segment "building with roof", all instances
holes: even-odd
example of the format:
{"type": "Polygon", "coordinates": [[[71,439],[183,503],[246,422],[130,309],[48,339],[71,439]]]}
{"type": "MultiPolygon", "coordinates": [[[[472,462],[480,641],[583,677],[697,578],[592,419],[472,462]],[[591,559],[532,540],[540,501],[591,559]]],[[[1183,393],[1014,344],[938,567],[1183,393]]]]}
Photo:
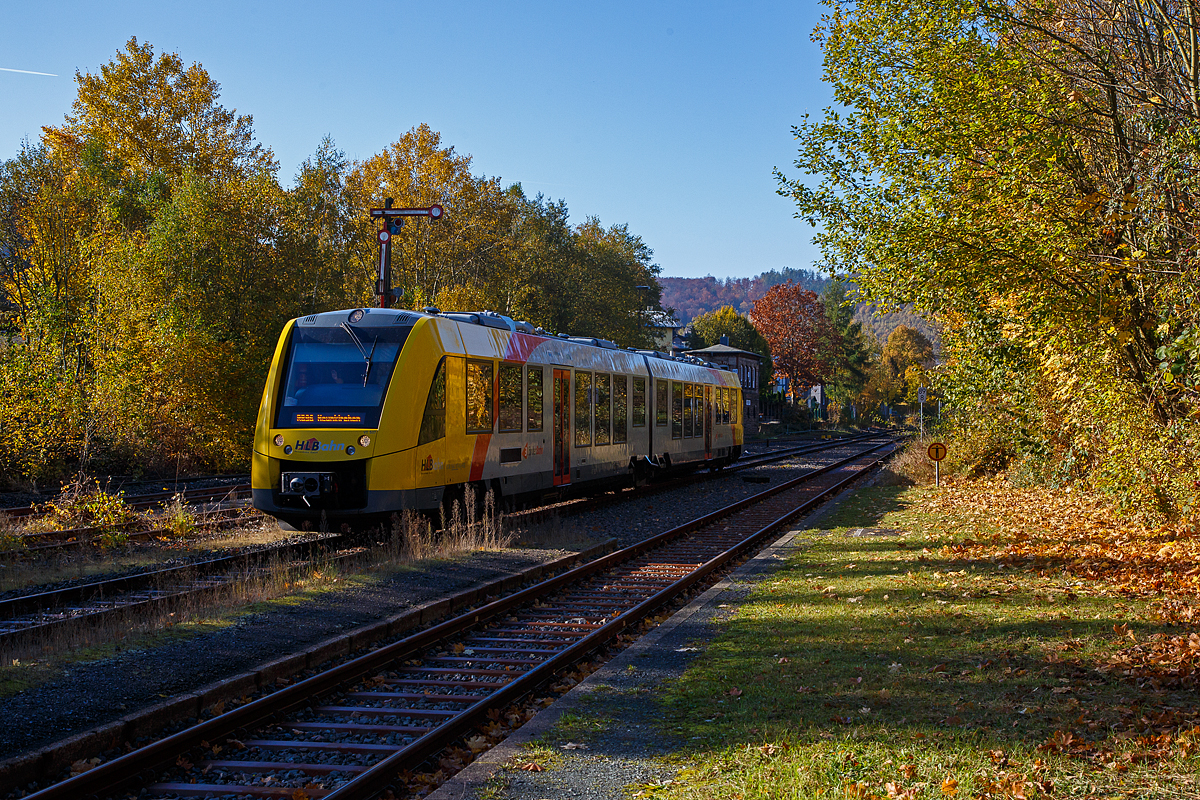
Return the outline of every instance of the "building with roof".
{"type": "Polygon", "coordinates": [[[679,321],[662,311],[648,309],[646,313],[646,323],[649,328],[653,342],[652,349],[672,355],[677,355],[681,352],[678,347],[682,325],[679,321]]]}
{"type": "Polygon", "coordinates": [[[746,434],[756,433],[761,412],[759,379],[763,357],[759,354],[733,347],[728,344],[728,337],[723,336],[720,343],[706,348],[686,351],[686,354],[733,369],[738,373],[743,391],[743,424],[746,434]]]}

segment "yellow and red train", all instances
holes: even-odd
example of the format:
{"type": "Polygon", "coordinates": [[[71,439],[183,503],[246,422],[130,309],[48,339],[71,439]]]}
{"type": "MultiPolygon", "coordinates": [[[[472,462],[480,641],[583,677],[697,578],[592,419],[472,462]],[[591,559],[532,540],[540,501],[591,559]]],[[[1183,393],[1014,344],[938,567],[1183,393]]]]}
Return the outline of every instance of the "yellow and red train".
{"type": "Polygon", "coordinates": [[[622,350],[610,342],[552,334],[497,314],[364,308],[315,314],[289,322],[281,334],[260,405],[252,463],[253,505],[289,526],[374,524],[403,509],[435,512],[470,487],[506,499],[602,489],[677,468],[721,467],[739,458],[743,442],[741,389],[736,373],[693,359],[674,358],[649,351],[622,350]]]}

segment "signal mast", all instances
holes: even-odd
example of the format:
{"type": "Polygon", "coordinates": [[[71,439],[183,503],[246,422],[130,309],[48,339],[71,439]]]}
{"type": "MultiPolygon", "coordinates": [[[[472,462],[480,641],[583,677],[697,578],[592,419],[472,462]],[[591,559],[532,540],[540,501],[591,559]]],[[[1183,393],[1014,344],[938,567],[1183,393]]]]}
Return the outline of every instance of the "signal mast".
{"type": "Polygon", "coordinates": [[[391,279],[391,238],[398,234],[403,225],[404,217],[426,217],[432,220],[439,220],[444,214],[444,208],[437,204],[422,208],[393,208],[393,198],[386,198],[384,208],[370,208],[370,217],[383,219],[384,227],[376,233],[380,246],[379,268],[375,294],[379,297],[379,308],[387,308],[392,300],[391,279]]]}

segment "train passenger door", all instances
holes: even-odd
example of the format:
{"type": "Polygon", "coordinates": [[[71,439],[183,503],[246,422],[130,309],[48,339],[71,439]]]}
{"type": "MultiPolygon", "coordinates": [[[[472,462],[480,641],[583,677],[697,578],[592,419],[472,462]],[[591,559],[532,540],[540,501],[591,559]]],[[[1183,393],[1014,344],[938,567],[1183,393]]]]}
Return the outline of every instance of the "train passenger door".
{"type": "Polygon", "coordinates": [[[557,486],[570,484],[570,370],[555,369],[553,388],[553,485],[557,486]]]}
{"type": "Polygon", "coordinates": [[[705,451],[706,459],[711,459],[712,455],[713,408],[713,387],[710,385],[705,385],[704,390],[704,429],[705,451]]]}

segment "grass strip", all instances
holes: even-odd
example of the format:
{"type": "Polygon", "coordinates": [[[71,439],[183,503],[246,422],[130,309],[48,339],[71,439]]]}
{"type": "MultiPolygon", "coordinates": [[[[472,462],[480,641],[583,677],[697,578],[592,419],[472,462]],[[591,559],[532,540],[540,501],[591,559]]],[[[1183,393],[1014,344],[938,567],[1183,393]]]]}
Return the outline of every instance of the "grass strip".
{"type": "Polygon", "coordinates": [[[890,487],[862,490],[822,523],[830,529],[810,532],[783,567],[754,590],[692,667],[661,698],[663,734],[684,744],[669,760],[680,769],[675,779],[660,786],[630,787],[631,796],[673,798],[1064,798],[1176,798],[1200,796],[1200,719],[1193,690],[1167,681],[1135,680],[1110,666],[1132,642],[1179,632],[1157,614],[1151,597],[1114,598],[1104,585],[1064,570],[1022,568],[962,547],[963,538],[993,534],[988,515],[939,509],[928,489],[890,487]]]}

